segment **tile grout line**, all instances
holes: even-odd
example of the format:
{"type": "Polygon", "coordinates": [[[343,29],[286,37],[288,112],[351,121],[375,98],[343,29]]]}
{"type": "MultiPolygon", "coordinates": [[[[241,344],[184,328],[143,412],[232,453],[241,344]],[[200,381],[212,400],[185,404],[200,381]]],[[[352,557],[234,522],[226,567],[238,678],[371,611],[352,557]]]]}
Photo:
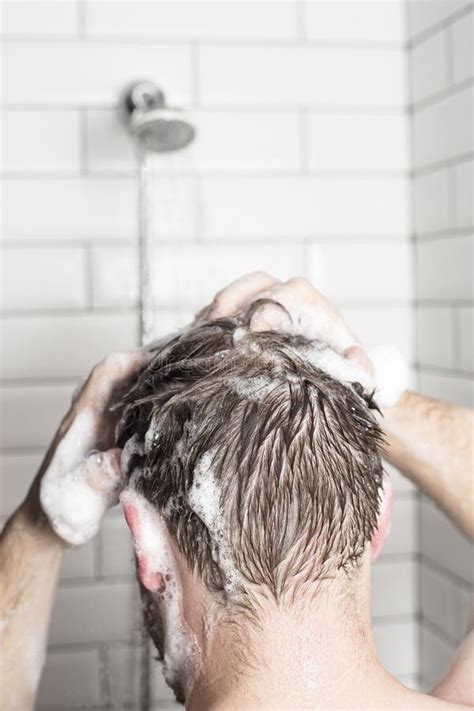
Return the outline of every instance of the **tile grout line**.
{"type": "Polygon", "coordinates": [[[86,35],[86,7],[85,0],[76,0],[76,12],[77,34],[77,40],[85,39],[86,35]]]}
{"type": "Polygon", "coordinates": [[[307,14],[307,9],[306,0],[295,0],[295,9],[294,7],[295,15],[296,39],[299,43],[304,44],[307,40],[306,24],[307,14]]]}
{"type": "Polygon", "coordinates": [[[472,2],[461,8],[460,8],[443,20],[435,22],[431,27],[427,28],[408,40],[409,49],[412,49],[416,47],[453,24],[460,19],[470,14],[473,10],[472,2]]]}
{"type": "Polygon", "coordinates": [[[470,77],[432,94],[411,104],[411,107],[415,113],[428,109],[437,105],[442,101],[473,87],[474,85],[474,77],[470,77]]]}

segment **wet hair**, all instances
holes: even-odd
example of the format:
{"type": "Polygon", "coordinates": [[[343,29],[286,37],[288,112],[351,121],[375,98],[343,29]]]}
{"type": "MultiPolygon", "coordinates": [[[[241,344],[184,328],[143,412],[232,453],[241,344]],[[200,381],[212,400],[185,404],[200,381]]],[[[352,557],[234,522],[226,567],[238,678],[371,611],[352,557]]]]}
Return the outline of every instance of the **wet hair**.
{"type": "Polygon", "coordinates": [[[251,590],[262,590],[281,604],[303,590],[341,571],[351,572],[357,564],[377,524],[383,472],[379,452],[381,433],[372,414],[373,400],[358,383],[341,383],[316,366],[307,354],[321,352],[327,346],[299,335],[279,332],[251,332],[245,328],[251,317],[250,311],[241,319],[227,318],[199,325],[150,350],[150,360],[125,400],[125,411],[118,430],[118,446],[128,448],[126,474],[133,479],[134,486],[165,518],[169,530],[192,570],[197,570],[210,591],[221,594],[225,600],[244,599],[251,590]]]}

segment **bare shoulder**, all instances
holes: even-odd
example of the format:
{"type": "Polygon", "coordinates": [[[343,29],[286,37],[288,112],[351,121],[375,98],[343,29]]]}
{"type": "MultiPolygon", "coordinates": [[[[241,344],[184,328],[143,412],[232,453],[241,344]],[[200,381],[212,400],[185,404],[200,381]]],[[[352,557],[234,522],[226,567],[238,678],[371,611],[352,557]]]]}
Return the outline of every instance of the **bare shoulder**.
{"type": "Polygon", "coordinates": [[[405,687],[399,688],[400,694],[392,694],[389,707],[399,709],[404,708],[419,711],[455,711],[468,710],[473,711],[474,707],[474,630],[471,629],[458,650],[446,673],[436,685],[431,693],[418,693],[405,687]]]}
{"type": "Polygon", "coordinates": [[[422,693],[413,691],[402,700],[398,700],[392,699],[389,708],[398,709],[403,708],[412,711],[473,711],[473,706],[465,703],[458,703],[438,697],[434,693],[430,694],[422,693]]]}
{"type": "Polygon", "coordinates": [[[466,637],[460,646],[451,664],[446,673],[432,692],[434,697],[445,702],[450,702],[454,708],[464,707],[473,709],[474,705],[474,629],[472,627],[466,637]]]}

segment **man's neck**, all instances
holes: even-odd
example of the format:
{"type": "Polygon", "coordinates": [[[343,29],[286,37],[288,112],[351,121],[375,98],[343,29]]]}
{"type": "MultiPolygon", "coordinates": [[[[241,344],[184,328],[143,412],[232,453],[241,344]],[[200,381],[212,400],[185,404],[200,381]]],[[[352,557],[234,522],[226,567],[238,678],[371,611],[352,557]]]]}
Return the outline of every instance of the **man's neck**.
{"type": "Polygon", "coordinates": [[[347,594],[335,586],[308,602],[296,603],[288,609],[269,603],[263,605],[256,624],[243,620],[238,629],[221,624],[216,626],[211,648],[187,705],[189,711],[206,708],[215,711],[270,709],[339,708],[368,708],[379,694],[381,699],[392,680],[377,661],[371,629],[367,595],[347,594]]]}

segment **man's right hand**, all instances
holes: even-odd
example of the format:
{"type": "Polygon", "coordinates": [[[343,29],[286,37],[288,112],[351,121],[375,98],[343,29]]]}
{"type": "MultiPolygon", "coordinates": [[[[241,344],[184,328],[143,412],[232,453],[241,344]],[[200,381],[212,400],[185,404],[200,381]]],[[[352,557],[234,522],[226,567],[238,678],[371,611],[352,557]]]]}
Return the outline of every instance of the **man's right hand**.
{"type": "Polygon", "coordinates": [[[250,322],[250,331],[274,330],[290,330],[312,339],[318,339],[323,341],[339,354],[360,366],[371,379],[374,375],[374,366],[369,356],[344,321],[339,311],[305,278],[295,277],[283,283],[265,272],[254,272],[238,279],[218,292],[211,303],[196,315],[196,323],[232,316],[246,309],[252,303],[260,299],[269,299],[283,306],[290,317],[290,322],[284,310],[267,303],[255,311],[250,322]]]}
{"type": "MultiPolygon", "coordinates": [[[[211,320],[236,314],[245,309],[252,303],[260,299],[269,299],[278,303],[286,310],[291,318],[292,329],[310,338],[319,338],[340,353],[359,344],[335,307],[304,278],[296,277],[283,283],[263,272],[255,272],[238,279],[217,293],[212,303],[198,314],[198,319],[211,320]]],[[[275,330],[286,330],[289,325],[283,310],[265,304],[253,314],[250,326],[252,331],[275,330]]]]}

